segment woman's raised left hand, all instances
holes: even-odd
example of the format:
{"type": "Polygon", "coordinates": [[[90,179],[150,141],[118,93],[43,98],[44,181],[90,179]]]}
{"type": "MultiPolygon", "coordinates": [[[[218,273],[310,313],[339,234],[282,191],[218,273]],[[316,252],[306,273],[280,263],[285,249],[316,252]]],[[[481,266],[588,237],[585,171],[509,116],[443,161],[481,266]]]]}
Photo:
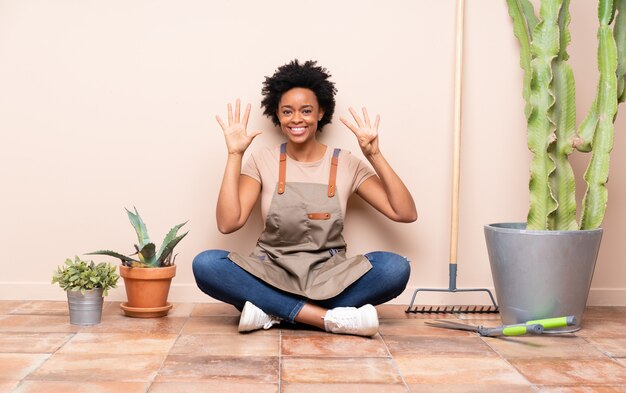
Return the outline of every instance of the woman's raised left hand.
{"type": "Polygon", "coordinates": [[[380,121],[380,116],[377,114],[373,126],[371,124],[366,107],[362,107],[363,119],[361,119],[355,110],[351,106],[349,110],[357,124],[355,125],[342,117],[340,119],[344,125],[346,125],[356,136],[363,153],[366,157],[379,153],[378,142],[378,129],[380,121]]]}

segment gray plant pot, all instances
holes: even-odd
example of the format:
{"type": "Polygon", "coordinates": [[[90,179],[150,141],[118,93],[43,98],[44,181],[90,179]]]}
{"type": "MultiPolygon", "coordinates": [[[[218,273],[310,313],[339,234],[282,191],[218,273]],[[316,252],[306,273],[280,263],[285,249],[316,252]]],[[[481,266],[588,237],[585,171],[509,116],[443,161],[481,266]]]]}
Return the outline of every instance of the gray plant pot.
{"type": "Polygon", "coordinates": [[[67,291],[68,302],[70,318],[70,323],[74,325],[93,325],[101,323],[101,319],[103,304],[103,289],[101,288],[91,290],[87,290],[84,295],[79,291],[67,291]]]}
{"type": "Polygon", "coordinates": [[[548,332],[572,332],[580,329],[602,236],[602,229],[573,231],[526,231],[526,223],[501,223],[484,226],[484,230],[495,289],[503,324],[514,324],[536,319],[574,315],[577,321],[576,325],[565,328],[555,329],[548,332]]]}

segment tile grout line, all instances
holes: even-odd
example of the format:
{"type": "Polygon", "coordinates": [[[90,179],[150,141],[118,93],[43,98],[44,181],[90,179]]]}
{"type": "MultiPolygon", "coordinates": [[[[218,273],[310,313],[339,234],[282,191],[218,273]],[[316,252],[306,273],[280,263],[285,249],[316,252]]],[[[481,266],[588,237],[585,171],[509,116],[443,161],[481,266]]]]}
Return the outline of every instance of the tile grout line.
{"type": "Polygon", "coordinates": [[[146,388],[145,393],[149,392],[152,386],[156,381],[156,379],[163,368],[169,356],[172,349],[173,349],[183,333],[183,331],[191,316],[196,305],[196,304],[192,302],[193,306],[189,314],[185,317],[185,321],[182,325],[179,332],[177,334],[176,338],[169,349],[160,365],[151,379],[147,381],[148,385],[146,388]]]}
{"type": "MultiPolygon", "coordinates": [[[[23,377],[14,388],[12,391],[14,391],[26,382],[28,377],[29,376],[36,372],[59,351],[73,338],[82,330],[83,330],[83,326],[79,326],[79,331],[75,332],[71,332],[67,333],[69,336],[62,344],[51,353],[43,353],[49,356],[34,369],[23,377]]],[[[42,333],[46,334],[50,333],[54,334],[56,332],[36,332],[38,333],[42,333]]],[[[40,314],[31,314],[36,316],[40,314]]],[[[25,315],[31,315],[30,313],[25,315]]],[[[17,333],[22,333],[21,331],[17,333]]],[[[68,318],[69,320],[69,315],[68,318]]]]}
{"type": "Polygon", "coordinates": [[[483,336],[478,335],[478,336],[481,340],[486,345],[501,359],[507,364],[519,375],[526,381],[527,381],[530,387],[536,391],[539,391],[539,387],[535,384],[533,383],[522,373],[506,358],[490,345],[488,341],[485,340],[483,336]]]}
{"type": "Polygon", "coordinates": [[[388,354],[388,356],[391,360],[393,367],[396,371],[400,377],[403,384],[407,391],[407,392],[411,393],[411,390],[408,385],[393,355],[392,355],[390,350],[385,340],[383,335],[378,332],[379,336],[380,336],[386,350],[388,354]]]}
{"type": "MultiPolygon", "coordinates": [[[[613,362],[625,368],[626,368],[626,366],[621,363],[618,359],[620,357],[610,355],[605,351],[593,344],[593,342],[589,341],[589,337],[587,337],[576,335],[576,337],[578,337],[582,339],[587,343],[600,352],[604,356],[606,357],[613,362]]],[[[600,338],[605,338],[603,337],[597,337],[600,338]]],[[[608,338],[610,337],[605,337],[608,338]]]]}
{"type": "Polygon", "coordinates": [[[278,388],[277,393],[281,393],[282,389],[282,342],[283,330],[281,329],[279,330],[278,341],[278,347],[279,345],[278,352],[278,388]]]}

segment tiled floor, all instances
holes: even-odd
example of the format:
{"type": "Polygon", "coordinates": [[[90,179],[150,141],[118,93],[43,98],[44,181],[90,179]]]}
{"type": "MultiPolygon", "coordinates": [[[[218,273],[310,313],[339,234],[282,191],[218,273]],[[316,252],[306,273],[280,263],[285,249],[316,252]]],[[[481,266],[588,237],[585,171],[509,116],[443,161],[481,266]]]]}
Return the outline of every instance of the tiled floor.
{"type": "MultiPolygon", "coordinates": [[[[230,306],[219,304],[176,304],[168,317],[156,319],[136,319],[123,316],[117,303],[106,303],[101,324],[88,327],[70,326],[65,302],[29,301],[0,301],[0,392],[90,392],[147,392],[156,393],[199,392],[308,393],[331,392],[385,393],[408,392],[626,392],[626,307],[592,307],[586,310],[583,329],[575,334],[511,338],[482,338],[472,333],[438,329],[424,325],[424,321],[434,318],[424,314],[404,314],[405,306],[387,305],[378,307],[381,333],[372,338],[333,335],[313,330],[274,327],[269,330],[243,334],[237,334],[238,312],[230,306]]],[[[442,315],[487,325],[499,324],[498,315],[483,315],[479,321],[476,315],[442,315]]]]}

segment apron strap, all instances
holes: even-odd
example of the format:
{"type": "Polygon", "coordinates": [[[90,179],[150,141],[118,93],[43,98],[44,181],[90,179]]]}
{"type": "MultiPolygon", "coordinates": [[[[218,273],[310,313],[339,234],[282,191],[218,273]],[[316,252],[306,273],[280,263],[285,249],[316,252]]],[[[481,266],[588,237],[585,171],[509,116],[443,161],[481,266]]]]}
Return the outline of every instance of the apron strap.
{"type": "Polygon", "coordinates": [[[280,147],[280,153],[279,170],[278,187],[278,191],[277,189],[278,194],[283,194],[285,190],[286,168],[286,143],[282,143],[280,147]]]}
{"type": "Polygon", "coordinates": [[[331,166],[328,187],[328,197],[331,198],[335,195],[336,187],[336,179],[338,164],[338,157],[341,149],[335,148],[333,152],[333,156],[331,160],[331,166]]]}

